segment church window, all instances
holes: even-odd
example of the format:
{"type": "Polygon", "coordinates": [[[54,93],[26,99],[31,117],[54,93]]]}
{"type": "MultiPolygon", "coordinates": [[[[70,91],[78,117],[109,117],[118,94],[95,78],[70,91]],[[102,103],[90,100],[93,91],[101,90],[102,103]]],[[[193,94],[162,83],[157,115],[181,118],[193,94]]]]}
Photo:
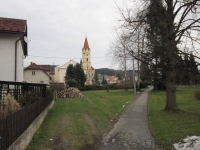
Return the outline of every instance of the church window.
{"type": "Polygon", "coordinates": [[[88,56],[88,54],[85,55],[88,56]]]}
{"type": "Polygon", "coordinates": [[[88,62],[88,58],[86,58],[87,63],[88,62]]]}

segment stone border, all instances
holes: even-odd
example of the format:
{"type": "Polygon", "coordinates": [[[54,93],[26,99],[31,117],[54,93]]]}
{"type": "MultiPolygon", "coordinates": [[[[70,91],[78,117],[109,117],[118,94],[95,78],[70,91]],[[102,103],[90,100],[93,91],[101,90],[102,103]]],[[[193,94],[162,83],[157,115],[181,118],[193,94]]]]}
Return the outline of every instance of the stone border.
{"type": "Polygon", "coordinates": [[[8,149],[9,150],[25,150],[28,145],[32,139],[32,138],[37,130],[39,128],[43,121],[45,117],[48,113],[51,108],[54,104],[56,97],[57,99],[57,94],[55,91],[54,94],[53,99],[54,99],[46,108],[46,109],[41,112],[41,113],[32,123],[23,133],[8,149]]]}

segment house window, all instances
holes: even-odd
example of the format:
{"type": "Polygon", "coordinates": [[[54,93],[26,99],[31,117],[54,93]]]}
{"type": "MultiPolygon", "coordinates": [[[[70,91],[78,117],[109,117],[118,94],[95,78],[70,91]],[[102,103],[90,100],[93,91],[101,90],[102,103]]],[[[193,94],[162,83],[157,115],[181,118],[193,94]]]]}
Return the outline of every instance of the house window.
{"type": "Polygon", "coordinates": [[[32,75],[34,76],[35,75],[35,71],[32,71],[32,75]]]}

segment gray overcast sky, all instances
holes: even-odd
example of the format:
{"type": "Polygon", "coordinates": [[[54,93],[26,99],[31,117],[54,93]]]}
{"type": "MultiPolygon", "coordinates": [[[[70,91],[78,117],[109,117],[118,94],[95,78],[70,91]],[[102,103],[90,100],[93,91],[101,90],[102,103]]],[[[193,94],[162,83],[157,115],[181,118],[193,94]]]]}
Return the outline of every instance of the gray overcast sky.
{"type": "Polygon", "coordinates": [[[28,57],[24,61],[24,65],[25,67],[29,65],[31,61],[37,64],[49,64],[62,65],[66,63],[71,59],[73,59],[79,63],[82,56],[82,50],[84,43],[85,36],[87,35],[88,40],[91,51],[92,61],[92,65],[95,69],[100,68],[111,68],[111,62],[105,57],[110,45],[110,40],[113,40],[114,36],[113,25],[116,25],[117,19],[116,7],[113,0],[45,0],[0,0],[1,4],[0,7],[0,11],[1,17],[22,19],[27,20],[28,28],[28,39],[31,40],[28,44],[28,57]],[[50,58],[34,57],[32,56],[55,57],[57,58],[50,58]]]}

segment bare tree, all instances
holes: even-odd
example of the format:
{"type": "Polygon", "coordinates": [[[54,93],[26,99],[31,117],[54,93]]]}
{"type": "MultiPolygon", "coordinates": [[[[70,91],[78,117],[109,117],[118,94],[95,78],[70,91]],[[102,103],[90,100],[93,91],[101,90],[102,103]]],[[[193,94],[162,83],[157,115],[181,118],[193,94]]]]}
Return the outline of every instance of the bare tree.
{"type": "MultiPolygon", "coordinates": [[[[184,49],[180,49],[182,43],[188,43],[184,46],[189,47],[193,49],[194,52],[198,52],[196,48],[197,44],[200,44],[200,40],[198,36],[200,33],[200,20],[199,16],[200,10],[200,0],[146,0],[140,1],[141,5],[134,9],[130,8],[126,1],[124,1],[124,7],[120,7],[117,5],[119,11],[121,15],[121,25],[120,27],[124,28],[129,31],[130,36],[136,36],[137,32],[135,31],[139,30],[139,27],[145,24],[148,24],[147,15],[148,8],[150,3],[154,3],[156,9],[163,9],[163,13],[165,13],[166,17],[164,22],[165,30],[164,29],[165,35],[163,38],[165,43],[163,49],[160,50],[163,52],[162,59],[163,63],[161,68],[165,70],[165,75],[166,97],[167,101],[166,102],[165,110],[171,110],[175,111],[179,109],[176,100],[176,72],[177,58],[178,54],[182,53],[184,49]]],[[[146,58],[147,64],[150,58],[150,57],[145,56],[142,58],[146,58]]],[[[130,1],[129,1],[129,4],[135,3],[130,1]]]]}

